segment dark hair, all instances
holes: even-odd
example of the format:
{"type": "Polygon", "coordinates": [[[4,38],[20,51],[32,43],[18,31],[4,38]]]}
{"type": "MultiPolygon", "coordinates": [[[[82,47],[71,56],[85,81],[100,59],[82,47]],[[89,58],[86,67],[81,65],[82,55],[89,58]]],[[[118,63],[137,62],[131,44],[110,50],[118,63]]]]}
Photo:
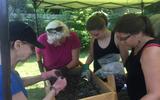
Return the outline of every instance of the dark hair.
{"type": "Polygon", "coordinates": [[[90,17],[89,18],[87,21],[86,26],[86,28],[88,31],[93,30],[97,30],[95,29],[99,30],[102,29],[107,26],[108,22],[107,17],[102,13],[96,13],[90,17]]]}
{"type": "Polygon", "coordinates": [[[104,19],[107,27],[108,23],[108,20],[106,14],[103,12],[97,12],[92,15],[97,16],[98,16],[104,19]]]}
{"type": "Polygon", "coordinates": [[[146,16],[142,16],[142,15],[140,16],[136,14],[125,14],[127,15],[123,15],[116,24],[115,29],[114,27],[114,32],[121,32],[129,34],[136,34],[140,32],[142,32],[146,35],[148,36],[152,36],[153,38],[154,34],[154,33],[151,22],[150,21],[146,16]]]}

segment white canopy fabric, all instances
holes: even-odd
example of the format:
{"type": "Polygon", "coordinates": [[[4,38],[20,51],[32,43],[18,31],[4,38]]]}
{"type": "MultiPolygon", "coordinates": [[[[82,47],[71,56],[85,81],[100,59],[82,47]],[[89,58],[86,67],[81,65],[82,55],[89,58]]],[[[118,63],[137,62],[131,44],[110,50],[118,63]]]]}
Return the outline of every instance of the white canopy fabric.
{"type": "Polygon", "coordinates": [[[160,1],[160,0],[34,0],[32,1],[36,1],[39,6],[39,7],[44,8],[65,9],[76,9],[83,8],[94,7],[107,8],[111,9],[125,7],[137,8],[142,9],[144,7],[156,2],[160,1]]]}

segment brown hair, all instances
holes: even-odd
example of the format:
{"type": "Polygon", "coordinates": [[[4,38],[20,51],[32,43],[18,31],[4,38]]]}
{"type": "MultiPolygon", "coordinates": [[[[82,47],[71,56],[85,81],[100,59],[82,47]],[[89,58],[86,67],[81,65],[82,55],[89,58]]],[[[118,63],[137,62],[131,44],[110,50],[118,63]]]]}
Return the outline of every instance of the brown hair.
{"type": "Polygon", "coordinates": [[[140,16],[136,14],[125,14],[127,15],[123,15],[116,24],[115,28],[114,29],[115,32],[121,32],[129,34],[136,34],[140,32],[142,32],[146,35],[148,36],[152,36],[153,38],[154,34],[154,33],[151,22],[150,21],[146,16],[140,16]]]}
{"type": "Polygon", "coordinates": [[[96,13],[90,17],[89,18],[87,21],[86,26],[87,31],[95,30],[99,30],[102,29],[107,26],[108,22],[107,18],[104,14],[100,13],[96,13]]]}

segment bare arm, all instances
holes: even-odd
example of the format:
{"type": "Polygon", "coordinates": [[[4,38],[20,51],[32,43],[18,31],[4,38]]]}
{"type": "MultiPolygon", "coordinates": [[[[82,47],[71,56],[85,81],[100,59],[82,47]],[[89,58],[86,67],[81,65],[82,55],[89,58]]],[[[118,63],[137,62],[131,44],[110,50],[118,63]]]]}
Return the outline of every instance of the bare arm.
{"type": "Polygon", "coordinates": [[[72,59],[70,63],[65,66],[70,69],[71,68],[76,67],[79,63],[79,57],[80,49],[78,48],[74,49],[72,51],[72,59]]]}
{"type": "Polygon", "coordinates": [[[145,80],[146,85],[147,93],[144,97],[141,98],[141,100],[160,100],[160,48],[158,47],[148,47],[146,48],[145,48],[142,55],[141,60],[142,69],[144,74],[145,80]]]}
{"type": "Polygon", "coordinates": [[[54,89],[52,89],[43,100],[55,100],[55,93],[54,89]]]}
{"type": "Polygon", "coordinates": [[[122,61],[124,65],[127,59],[129,54],[128,51],[128,47],[120,43],[119,42],[119,47],[120,53],[122,60],[122,61]]]}
{"type": "Polygon", "coordinates": [[[38,76],[34,76],[26,77],[22,78],[23,82],[24,82],[24,86],[27,86],[32,85],[38,82],[43,81],[42,77],[40,76],[42,75],[36,75],[38,76]]]}
{"type": "Polygon", "coordinates": [[[20,92],[12,96],[12,100],[27,100],[27,98],[21,90],[20,92]]]}
{"type": "Polygon", "coordinates": [[[93,45],[94,39],[92,39],[90,45],[89,54],[85,63],[85,64],[89,64],[90,65],[91,64],[93,60],[93,55],[94,57],[93,52],[93,45]]]}

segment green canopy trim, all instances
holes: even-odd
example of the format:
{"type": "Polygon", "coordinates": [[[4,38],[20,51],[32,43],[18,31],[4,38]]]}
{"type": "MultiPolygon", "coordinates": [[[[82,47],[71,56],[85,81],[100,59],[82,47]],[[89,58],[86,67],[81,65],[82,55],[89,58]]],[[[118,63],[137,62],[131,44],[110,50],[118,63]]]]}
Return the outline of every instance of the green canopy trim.
{"type": "Polygon", "coordinates": [[[32,1],[36,1],[37,5],[38,3],[40,8],[44,8],[49,9],[49,8],[54,9],[76,9],[83,8],[94,7],[107,8],[111,9],[125,7],[137,8],[142,9],[140,8],[145,7],[156,2],[160,1],[160,0],[34,0],[32,1]]]}

